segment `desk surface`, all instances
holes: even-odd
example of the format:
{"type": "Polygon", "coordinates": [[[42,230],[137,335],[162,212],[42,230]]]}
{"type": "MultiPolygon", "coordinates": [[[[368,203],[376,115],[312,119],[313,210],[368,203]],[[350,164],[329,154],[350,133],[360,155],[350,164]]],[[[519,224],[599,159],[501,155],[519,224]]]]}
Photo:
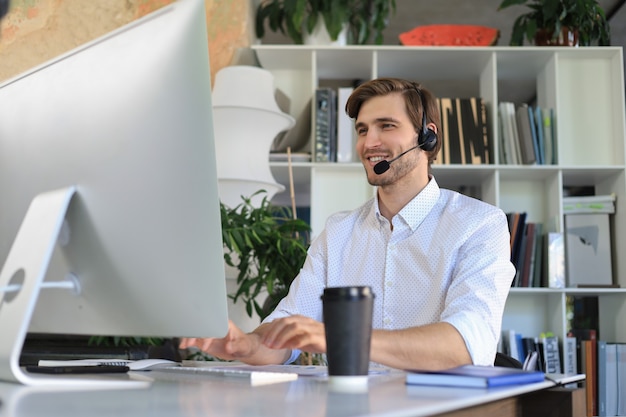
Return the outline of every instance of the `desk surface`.
{"type": "Polygon", "coordinates": [[[471,389],[413,386],[405,385],[404,373],[398,372],[370,376],[366,393],[333,392],[325,377],[300,376],[296,381],[284,382],[253,387],[248,379],[190,374],[183,375],[156,371],[139,373],[129,373],[130,378],[153,378],[154,382],[147,388],[117,389],[98,390],[87,388],[78,391],[51,387],[32,387],[0,382],[0,417],[52,417],[56,416],[73,417],[107,416],[194,417],[209,415],[222,417],[235,416],[301,417],[338,416],[343,417],[369,415],[383,417],[425,416],[458,410],[551,387],[553,383],[547,382],[496,389],[471,389]]]}

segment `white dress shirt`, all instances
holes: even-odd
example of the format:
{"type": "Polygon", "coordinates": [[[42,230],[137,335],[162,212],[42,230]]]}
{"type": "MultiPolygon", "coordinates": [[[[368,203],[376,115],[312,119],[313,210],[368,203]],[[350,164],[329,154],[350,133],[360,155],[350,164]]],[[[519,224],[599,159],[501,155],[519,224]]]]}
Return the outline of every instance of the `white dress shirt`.
{"type": "MultiPolygon", "coordinates": [[[[393,218],[393,230],[379,211],[377,198],[373,198],[355,210],[334,214],[328,218],[325,229],[311,244],[305,264],[291,286],[289,293],[264,321],[268,322],[277,318],[298,314],[322,321],[322,307],[321,296],[325,287],[344,286],[371,286],[374,295],[373,327],[379,329],[399,329],[439,322],[447,322],[454,326],[462,335],[474,364],[492,365],[495,357],[505,302],[516,270],[510,261],[510,236],[505,214],[499,208],[450,190],[440,189],[433,176],[429,184],[393,218]]],[[[300,352],[294,351],[289,361],[295,360],[300,352]]]]}

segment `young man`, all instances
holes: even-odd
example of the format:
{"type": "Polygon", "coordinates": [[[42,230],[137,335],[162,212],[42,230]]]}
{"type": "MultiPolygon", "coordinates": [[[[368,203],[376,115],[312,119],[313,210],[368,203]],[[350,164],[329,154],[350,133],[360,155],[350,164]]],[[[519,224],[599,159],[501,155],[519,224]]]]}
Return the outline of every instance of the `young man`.
{"type": "Polygon", "coordinates": [[[231,322],[227,336],[221,339],[183,339],[181,347],[196,346],[215,356],[257,364],[282,363],[294,360],[301,351],[326,352],[321,295],[325,286],[367,285],[373,288],[375,300],[370,357],[372,361],[395,368],[442,369],[470,363],[491,366],[495,357],[504,306],[515,272],[510,260],[509,232],[505,215],[500,209],[452,191],[440,189],[430,171],[430,165],[442,146],[436,135],[439,129],[439,115],[433,95],[415,82],[386,78],[369,81],[356,88],[346,105],[347,114],[354,119],[358,137],[356,148],[370,184],[377,186],[377,196],[355,210],[336,214],[328,219],[325,229],[312,243],[305,264],[293,283],[287,296],[256,330],[246,335],[231,322]]]}

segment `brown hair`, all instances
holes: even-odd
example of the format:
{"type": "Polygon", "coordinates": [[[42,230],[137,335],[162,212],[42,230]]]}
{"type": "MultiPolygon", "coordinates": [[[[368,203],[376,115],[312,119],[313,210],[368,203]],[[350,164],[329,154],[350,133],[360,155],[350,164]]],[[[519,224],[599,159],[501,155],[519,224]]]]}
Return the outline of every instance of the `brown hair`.
{"type": "MultiPolygon", "coordinates": [[[[437,132],[441,132],[440,125],[440,114],[435,96],[431,92],[424,88],[419,83],[397,78],[378,78],[364,83],[357,87],[351,95],[348,100],[345,107],[346,114],[353,119],[357,119],[362,104],[373,97],[382,96],[394,93],[400,93],[404,96],[407,113],[415,129],[416,133],[421,134],[423,128],[422,124],[423,118],[423,102],[426,107],[426,119],[427,123],[434,123],[437,128],[437,132]]],[[[437,142],[433,150],[427,152],[429,164],[434,161],[441,148],[441,142],[438,137],[437,142]]]]}

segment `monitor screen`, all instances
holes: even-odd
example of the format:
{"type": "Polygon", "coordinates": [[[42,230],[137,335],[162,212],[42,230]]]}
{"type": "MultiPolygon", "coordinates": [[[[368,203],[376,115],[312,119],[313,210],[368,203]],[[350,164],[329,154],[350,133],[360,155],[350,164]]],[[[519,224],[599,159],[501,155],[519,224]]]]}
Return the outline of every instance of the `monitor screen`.
{"type": "MultiPolygon", "coordinates": [[[[80,293],[65,289],[41,288],[26,326],[30,332],[125,336],[196,337],[223,336],[227,330],[227,304],[216,167],[206,24],[203,0],[180,0],[120,29],[0,85],[0,260],[6,260],[32,199],[43,192],[75,186],[62,231],[64,245],[55,245],[45,278],[46,282],[62,281],[71,273],[77,277],[80,293]]],[[[20,321],[11,308],[25,294],[15,291],[0,293],[0,324],[20,321]]],[[[6,362],[7,351],[16,349],[4,334],[0,343],[0,362],[6,362]]],[[[4,264],[0,287],[9,287],[16,273],[4,264]]],[[[25,283],[33,279],[26,268],[25,283]]]]}

